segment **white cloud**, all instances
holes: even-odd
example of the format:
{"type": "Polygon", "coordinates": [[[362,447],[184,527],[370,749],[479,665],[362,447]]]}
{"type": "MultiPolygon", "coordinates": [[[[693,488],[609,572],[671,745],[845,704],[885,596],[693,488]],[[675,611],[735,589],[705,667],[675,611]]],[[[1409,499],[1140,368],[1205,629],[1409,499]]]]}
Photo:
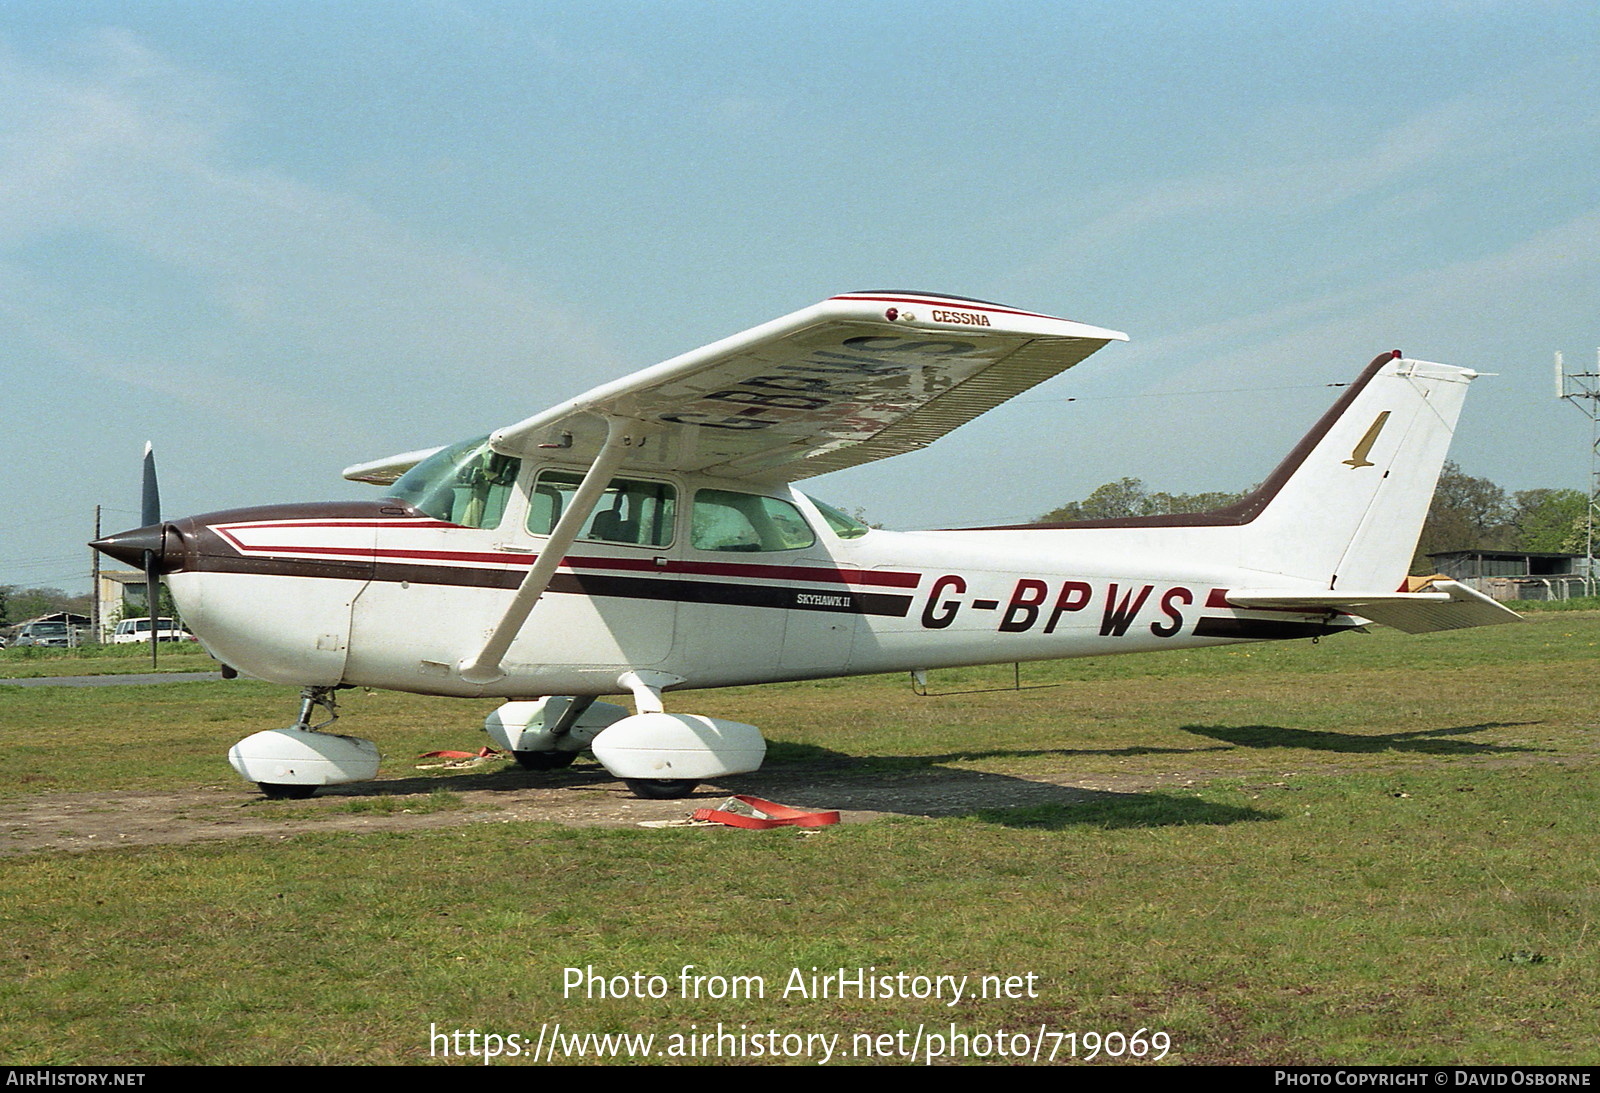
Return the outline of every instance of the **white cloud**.
{"type": "MultiPolygon", "coordinates": [[[[379,414],[405,414],[423,383],[481,395],[481,405],[515,420],[546,403],[536,392],[506,401],[500,390],[511,380],[518,391],[536,391],[558,361],[612,371],[614,354],[586,321],[551,299],[521,271],[494,264],[415,233],[353,196],[307,182],[272,166],[242,166],[230,148],[230,133],[248,119],[216,82],[163,60],[128,33],[104,30],[79,44],[76,54],[37,61],[0,53],[0,97],[7,118],[0,136],[0,262],[9,262],[11,320],[64,366],[106,376],[146,337],[152,324],[176,332],[159,367],[139,371],[168,396],[207,413],[230,407],[244,425],[270,434],[290,423],[322,432],[360,400],[379,404],[379,414]],[[64,242],[85,237],[128,258],[120,270],[87,275],[120,279],[130,295],[156,293],[165,313],[116,306],[114,292],[87,293],[51,267],[62,261],[64,242]]],[[[484,419],[471,426],[486,429],[503,422],[484,419]]]]}

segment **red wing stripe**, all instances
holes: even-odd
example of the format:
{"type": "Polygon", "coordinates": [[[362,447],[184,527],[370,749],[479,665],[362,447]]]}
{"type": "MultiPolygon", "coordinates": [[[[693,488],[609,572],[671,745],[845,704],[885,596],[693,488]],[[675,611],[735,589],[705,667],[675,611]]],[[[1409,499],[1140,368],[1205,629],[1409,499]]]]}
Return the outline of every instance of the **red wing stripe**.
{"type": "Polygon", "coordinates": [[[1030,317],[1060,321],[1068,321],[1055,316],[990,305],[982,305],[955,298],[946,299],[926,297],[904,297],[881,295],[843,295],[832,298],[837,300],[882,302],[900,304],[914,304],[920,306],[929,306],[1030,317]]]}

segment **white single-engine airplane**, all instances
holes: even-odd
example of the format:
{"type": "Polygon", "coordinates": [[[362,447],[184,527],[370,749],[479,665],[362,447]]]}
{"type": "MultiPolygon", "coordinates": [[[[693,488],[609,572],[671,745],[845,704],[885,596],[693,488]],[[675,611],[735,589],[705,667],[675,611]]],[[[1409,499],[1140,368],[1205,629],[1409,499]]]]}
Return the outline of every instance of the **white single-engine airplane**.
{"type": "Polygon", "coordinates": [[[643,797],[682,797],[703,780],[759,768],[766,744],[752,725],[664,710],[663,691],[1317,636],[1376,622],[1415,632],[1516,621],[1519,616],[1469,588],[1442,578],[1408,589],[1407,571],[1467,386],[1477,372],[1384,354],[1367,367],[1259,489],[1235,505],[1202,514],[916,533],[877,531],[791,488],[790,482],[917,449],[1126,335],[978,300],[914,292],[864,291],[837,297],[618,380],[482,438],[353,466],[344,477],[388,487],[381,501],[264,506],[163,521],[95,542],[100,551],[164,575],[185,621],[216,658],[255,677],[303,687],[298,723],[245,738],[229,754],[236,769],[270,796],[308,796],[317,786],[374,778],[379,760],[374,745],[311,724],[318,705],[334,715],[333,692],[355,686],[509,700],[486,720],[490,735],[532,769],[564,767],[584,748],[643,797]],[[594,698],[631,691],[633,711],[594,698]]]}

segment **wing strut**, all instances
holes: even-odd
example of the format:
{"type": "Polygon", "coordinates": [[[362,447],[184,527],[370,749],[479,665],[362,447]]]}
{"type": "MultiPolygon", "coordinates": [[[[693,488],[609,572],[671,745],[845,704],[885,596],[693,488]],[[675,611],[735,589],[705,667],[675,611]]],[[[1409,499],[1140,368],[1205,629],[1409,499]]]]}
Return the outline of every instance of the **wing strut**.
{"type": "Polygon", "coordinates": [[[615,417],[607,417],[608,433],[603,446],[562,514],[503,616],[490,634],[483,649],[474,657],[462,661],[459,666],[460,676],[469,683],[488,684],[504,677],[505,673],[500,665],[508,649],[548,586],[556,570],[592,512],[629,446],[641,439],[627,430],[638,423],[615,417]]]}

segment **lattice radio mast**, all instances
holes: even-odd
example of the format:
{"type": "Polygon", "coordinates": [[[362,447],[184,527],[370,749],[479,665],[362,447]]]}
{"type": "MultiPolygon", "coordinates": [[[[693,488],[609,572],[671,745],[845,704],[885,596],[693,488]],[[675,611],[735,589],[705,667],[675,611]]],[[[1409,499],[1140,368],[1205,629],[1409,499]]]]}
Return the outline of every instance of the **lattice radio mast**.
{"type": "Polygon", "coordinates": [[[1557,397],[1579,408],[1591,420],[1590,485],[1586,519],[1585,558],[1585,584],[1591,584],[1595,575],[1595,555],[1597,518],[1600,514],[1600,349],[1597,349],[1597,370],[1589,372],[1565,373],[1562,352],[1556,351],[1554,360],[1557,397]]]}

